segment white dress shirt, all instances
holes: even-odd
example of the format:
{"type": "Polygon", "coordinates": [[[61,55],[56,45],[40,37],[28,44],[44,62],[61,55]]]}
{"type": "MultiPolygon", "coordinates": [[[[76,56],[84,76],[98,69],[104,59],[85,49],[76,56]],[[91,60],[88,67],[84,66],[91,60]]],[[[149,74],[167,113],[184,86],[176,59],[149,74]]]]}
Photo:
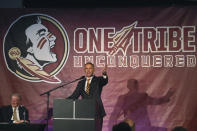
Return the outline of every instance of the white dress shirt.
{"type": "Polygon", "coordinates": [[[90,83],[91,83],[93,76],[89,77],[86,77],[85,88],[84,90],[86,91],[87,87],[88,79],[90,79],[89,82],[90,83]]]}
{"type": "MultiPolygon", "coordinates": [[[[16,115],[17,113],[16,117],[17,115],[17,120],[20,120],[19,113],[19,107],[16,107],[16,115]]],[[[13,112],[14,114],[14,107],[12,107],[13,112]]],[[[11,119],[12,121],[13,119],[13,114],[11,119]]],[[[12,122],[15,123],[15,122],[16,121],[12,122]]]]}
{"type": "MultiPolygon", "coordinates": [[[[88,79],[90,79],[89,83],[91,83],[92,79],[94,76],[90,76],[92,77],[86,77],[85,88],[84,90],[86,91],[87,87],[88,79]]],[[[106,79],[108,77],[105,75],[103,75],[103,78],[106,79]]]]}

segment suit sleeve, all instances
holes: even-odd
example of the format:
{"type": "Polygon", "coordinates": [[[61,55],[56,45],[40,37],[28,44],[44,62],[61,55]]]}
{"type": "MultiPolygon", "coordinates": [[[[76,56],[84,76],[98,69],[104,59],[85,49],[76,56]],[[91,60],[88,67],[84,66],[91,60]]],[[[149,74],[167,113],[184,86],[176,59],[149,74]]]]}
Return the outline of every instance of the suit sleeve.
{"type": "Polygon", "coordinates": [[[4,122],[13,123],[12,119],[11,121],[12,113],[10,111],[10,106],[3,106],[1,109],[1,115],[0,113],[1,117],[1,121],[4,122]]]}
{"type": "Polygon", "coordinates": [[[100,84],[99,82],[100,86],[101,87],[105,86],[108,82],[108,77],[107,75],[105,79],[102,75],[100,78],[100,84]]]}
{"type": "Polygon", "coordinates": [[[29,123],[30,122],[29,117],[29,113],[28,109],[24,107],[25,115],[24,113],[25,117],[25,121],[26,119],[29,123]]]}
{"type": "MultiPolygon", "coordinates": [[[[19,106],[19,114],[20,120],[25,120],[29,122],[30,122],[29,119],[29,114],[27,108],[24,106],[19,106]]],[[[15,121],[14,122],[15,124],[15,121]]]]}
{"type": "Polygon", "coordinates": [[[74,100],[79,98],[77,97],[79,97],[81,93],[80,88],[80,84],[81,86],[80,82],[79,82],[76,88],[72,94],[71,96],[67,97],[67,99],[73,99],[74,100]]]}

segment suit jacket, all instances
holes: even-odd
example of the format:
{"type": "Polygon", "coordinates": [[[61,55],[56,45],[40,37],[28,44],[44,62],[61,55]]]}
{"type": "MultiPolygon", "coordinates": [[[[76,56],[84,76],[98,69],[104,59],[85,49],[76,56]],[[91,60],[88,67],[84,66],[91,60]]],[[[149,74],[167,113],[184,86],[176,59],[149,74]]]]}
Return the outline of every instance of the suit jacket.
{"type": "Polygon", "coordinates": [[[108,76],[105,80],[103,77],[103,76],[98,77],[94,76],[93,77],[90,84],[90,89],[89,96],[85,91],[85,85],[86,79],[84,79],[78,82],[78,84],[75,90],[71,96],[67,98],[72,99],[78,99],[79,95],[80,97],[81,95],[82,99],[95,99],[96,102],[98,106],[96,109],[97,109],[96,113],[97,112],[96,116],[100,117],[104,117],[106,115],[103,104],[101,97],[101,93],[104,85],[105,86],[108,82],[108,76]]]}
{"type": "MultiPolygon", "coordinates": [[[[13,120],[11,120],[13,114],[13,110],[11,105],[7,105],[9,106],[3,106],[1,109],[1,114],[0,112],[1,116],[1,121],[4,122],[13,123],[13,120]]],[[[28,121],[29,121],[29,119],[28,110],[23,106],[19,106],[18,111],[19,109],[19,114],[20,120],[24,120],[24,119],[28,121]]]]}

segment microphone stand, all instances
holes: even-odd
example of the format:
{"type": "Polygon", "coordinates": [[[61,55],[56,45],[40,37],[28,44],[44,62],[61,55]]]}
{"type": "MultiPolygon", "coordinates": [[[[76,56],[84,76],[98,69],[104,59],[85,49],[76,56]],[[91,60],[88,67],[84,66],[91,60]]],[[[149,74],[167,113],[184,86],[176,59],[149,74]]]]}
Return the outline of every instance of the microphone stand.
{"type": "Polygon", "coordinates": [[[25,114],[26,116],[25,109],[23,113],[24,117],[24,124],[26,120],[25,114]]]}
{"type": "Polygon", "coordinates": [[[74,80],[67,83],[65,83],[57,87],[51,89],[41,94],[40,95],[40,96],[47,95],[47,116],[46,120],[47,118],[47,124],[46,122],[47,126],[46,124],[47,128],[47,131],[48,131],[48,127],[49,115],[49,100],[50,94],[51,92],[63,87],[69,84],[73,83],[77,81],[85,78],[85,76],[83,76],[79,78],[74,80]]]}

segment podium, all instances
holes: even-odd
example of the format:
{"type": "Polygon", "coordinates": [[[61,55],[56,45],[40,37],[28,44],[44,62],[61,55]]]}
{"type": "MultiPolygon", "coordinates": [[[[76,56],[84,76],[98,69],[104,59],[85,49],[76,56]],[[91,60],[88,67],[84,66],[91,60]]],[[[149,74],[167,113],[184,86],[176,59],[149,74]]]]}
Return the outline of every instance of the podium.
{"type": "Polygon", "coordinates": [[[53,113],[53,118],[54,116],[53,125],[53,131],[95,131],[96,129],[96,104],[95,100],[90,99],[76,100],[75,101],[70,99],[56,99],[54,100],[53,113]]]}

